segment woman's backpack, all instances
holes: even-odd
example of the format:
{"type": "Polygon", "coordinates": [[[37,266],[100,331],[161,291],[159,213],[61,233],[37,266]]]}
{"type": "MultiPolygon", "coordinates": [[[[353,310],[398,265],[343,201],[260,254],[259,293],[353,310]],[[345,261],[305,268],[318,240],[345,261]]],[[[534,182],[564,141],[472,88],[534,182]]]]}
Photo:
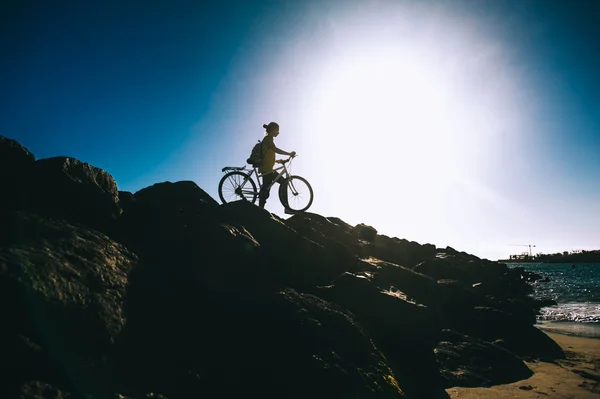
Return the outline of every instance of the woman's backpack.
{"type": "Polygon", "coordinates": [[[247,159],[247,163],[250,164],[255,167],[258,167],[262,161],[262,141],[259,140],[259,141],[252,149],[250,157],[247,159]]]}

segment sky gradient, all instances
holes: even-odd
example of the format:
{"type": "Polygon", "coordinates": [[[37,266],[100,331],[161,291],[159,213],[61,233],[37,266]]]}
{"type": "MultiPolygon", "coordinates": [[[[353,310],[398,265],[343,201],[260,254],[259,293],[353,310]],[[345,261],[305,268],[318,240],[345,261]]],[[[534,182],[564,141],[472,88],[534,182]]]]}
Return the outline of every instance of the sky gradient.
{"type": "MultiPolygon", "coordinates": [[[[364,222],[391,236],[460,249],[492,260],[528,249],[513,245],[536,244],[535,251],[549,253],[566,250],[600,248],[600,28],[600,1],[553,1],[349,1],[108,1],[99,2],[61,1],[9,1],[0,18],[0,134],[17,140],[40,158],[65,154],[109,171],[121,189],[132,192],[161,181],[192,180],[216,199],[222,166],[243,166],[253,144],[263,136],[262,124],[277,120],[282,130],[275,143],[285,150],[298,152],[293,171],[312,182],[316,198],[310,212],[339,217],[351,224],[364,222]]],[[[283,216],[283,209],[273,194],[266,208],[283,216]]]]}

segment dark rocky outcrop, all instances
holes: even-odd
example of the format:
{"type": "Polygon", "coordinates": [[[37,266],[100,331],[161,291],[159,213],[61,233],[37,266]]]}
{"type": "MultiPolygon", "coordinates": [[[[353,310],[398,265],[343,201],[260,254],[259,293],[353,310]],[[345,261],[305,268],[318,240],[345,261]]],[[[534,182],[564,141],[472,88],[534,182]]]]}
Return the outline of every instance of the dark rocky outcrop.
{"type": "Polygon", "coordinates": [[[33,378],[49,377],[62,386],[80,384],[85,388],[103,373],[103,363],[125,322],[123,307],[128,274],[138,262],[137,256],[101,233],[82,226],[74,226],[64,221],[13,211],[1,213],[0,258],[0,311],[3,321],[0,341],[2,357],[2,375],[15,384],[33,378]]]}
{"type": "Polygon", "coordinates": [[[86,225],[104,232],[112,231],[116,218],[120,215],[119,196],[116,183],[110,174],[99,168],[70,157],[56,157],[36,160],[28,150],[13,140],[0,136],[0,184],[2,191],[0,198],[0,206],[9,209],[16,209],[30,211],[86,225]]]}
{"type": "Polygon", "coordinates": [[[371,243],[375,241],[375,237],[377,236],[377,230],[371,226],[366,225],[362,223],[355,226],[354,230],[356,231],[356,235],[359,240],[363,240],[371,243]]]}
{"type": "Polygon", "coordinates": [[[514,354],[495,344],[480,339],[457,333],[451,330],[443,330],[440,336],[440,340],[435,349],[435,354],[440,366],[440,371],[446,387],[460,386],[471,387],[486,387],[499,384],[508,383],[528,378],[534,373],[514,354]]]}
{"type": "Polygon", "coordinates": [[[127,212],[131,207],[133,203],[135,200],[134,196],[131,192],[125,191],[118,191],[119,203],[120,207],[123,212],[127,212]]]}
{"type": "Polygon", "coordinates": [[[409,267],[412,267],[421,262],[432,259],[436,256],[436,247],[431,244],[419,244],[413,241],[409,241],[405,239],[401,239],[394,237],[391,238],[385,235],[377,235],[375,238],[373,251],[369,254],[379,259],[409,267]]]}
{"type": "Polygon", "coordinates": [[[3,327],[0,334],[1,397],[171,398],[260,396],[273,397],[447,398],[445,388],[452,386],[486,386],[525,378],[531,374],[522,359],[561,359],[562,349],[532,325],[543,302],[529,298],[535,275],[462,252],[378,234],[376,229],[362,223],[354,227],[339,219],[305,212],[284,220],[246,201],[220,205],[192,181],[158,183],[134,193],[119,190],[109,173],[72,158],[63,157],[38,160],[15,141],[0,137],[0,186],[8,191],[0,204],[0,305],[3,327]]]}
{"type": "Polygon", "coordinates": [[[26,199],[24,192],[30,173],[35,161],[34,155],[28,150],[16,141],[0,135],[0,193],[0,208],[15,208],[26,199]]]}
{"type": "Polygon", "coordinates": [[[44,399],[74,399],[84,397],[87,399],[168,399],[164,396],[159,394],[151,393],[144,394],[133,397],[131,396],[126,396],[117,393],[113,394],[92,395],[88,393],[82,396],[65,391],[45,382],[39,381],[29,381],[21,386],[19,390],[19,398],[44,399]]]}
{"type": "Polygon", "coordinates": [[[446,394],[439,380],[439,375],[432,350],[437,340],[437,330],[429,308],[410,301],[397,291],[383,290],[374,284],[371,272],[358,275],[346,273],[336,279],[331,286],[323,287],[321,296],[341,305],[359,317],[370,332],[375,343],[385,354],[393,369],[400,385],[409,397],[445,398],[446,394]]]}
{"type": "Polygon", "coordinates": [[[42,214],[60,218],[73,222],[79,222],[104,232],[110,231],[116,218],[120,215],[119,197],[116,183],[110,174],[103,170],[73,158],[65,157],[55,157],[36,161],[31,174],[27,188],[28,204],[28,209],[42,214]]]}
{"type": "Polygon", "coordinates": [[[123,385],[134,391],[148,389],[165,393],[169,397],[180,397],[184,393],[210,397],[238,397],[253,392],[260,392],[262,397],[275,398],[336,397],[404,397],[386,360],[373,343],[368,334],[352,314],[338,305],[309,294],[302,294],[292,289],[270,291],[249,286],[245,288],[224,293],[197,291],[161,292],[163,306],[153,311],[130,307],[129,323],[117,347],[120,354],[115,361],[123,385]]]}

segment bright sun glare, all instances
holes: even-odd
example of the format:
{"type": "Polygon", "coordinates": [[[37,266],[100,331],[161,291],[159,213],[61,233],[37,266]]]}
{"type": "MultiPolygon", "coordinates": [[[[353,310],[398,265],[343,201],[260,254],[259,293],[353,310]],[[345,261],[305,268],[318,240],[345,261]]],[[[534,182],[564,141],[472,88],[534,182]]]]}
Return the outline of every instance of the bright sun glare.
{"type": "Polygon", "coordinates": [[[502,46],[482,27],[465,18],[453,6],[441,4],[433,8],[416,2],[369,2],[363,6],[333,11],[318,36],[320,45],[303,54],[302,47],[292,47],[270,75],[270,101],[294,130],[287,140],[302,155],[297,174],[309,176],[315,192],[314,211],[347,218],[350,223],[369,222],[385,231],[409,237],[417,241],[431,240],[437,244],[470,242],[481,233],[462,226],[477,226],[482,217],[500,223],[524,214],[515,203],[486,183],[489,176],[503,176],[506,150],[514,147],[512,140],[530,127],[520,94],[522,90],[508,50],[502,46]],[[385,13],[379,5],[387,5],[385,13]]]}
{"type": "Polygon", "coordinates": [[[314,108],[318,110],[315,120],[317,129],[322,132],[320,139],[325,149],[338,148],[344,151],[351,163],[353,159],[371,158],[372,167],[378,169],[393,168],[410,172],[403,175],[404,182],[417,189],[426,187],[431,180],[450,176],[453,163],[450,158],[456,155],[452,139],[456,124],[454,114],[450,108],[449,88],[425,63],[413,58],[399,54],[392,49],[383,49],[377,53],[371,51],[369,57],[350,57],[341,61],[339,70],[330,75],[318,94],[320,103],[314,108]]]}

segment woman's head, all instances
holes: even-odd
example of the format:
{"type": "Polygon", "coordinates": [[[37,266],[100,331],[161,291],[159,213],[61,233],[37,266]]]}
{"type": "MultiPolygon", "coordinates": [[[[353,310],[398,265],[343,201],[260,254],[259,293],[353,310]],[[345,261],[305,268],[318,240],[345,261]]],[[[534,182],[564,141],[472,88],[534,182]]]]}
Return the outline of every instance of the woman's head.
{"type": "Polygon", "coordinates": [[[268,124],[264,124],[263,126],[266,130],[267,135],[276,136],[279,134],[279,125],[275,122],[271,122],[268,124]]]}

